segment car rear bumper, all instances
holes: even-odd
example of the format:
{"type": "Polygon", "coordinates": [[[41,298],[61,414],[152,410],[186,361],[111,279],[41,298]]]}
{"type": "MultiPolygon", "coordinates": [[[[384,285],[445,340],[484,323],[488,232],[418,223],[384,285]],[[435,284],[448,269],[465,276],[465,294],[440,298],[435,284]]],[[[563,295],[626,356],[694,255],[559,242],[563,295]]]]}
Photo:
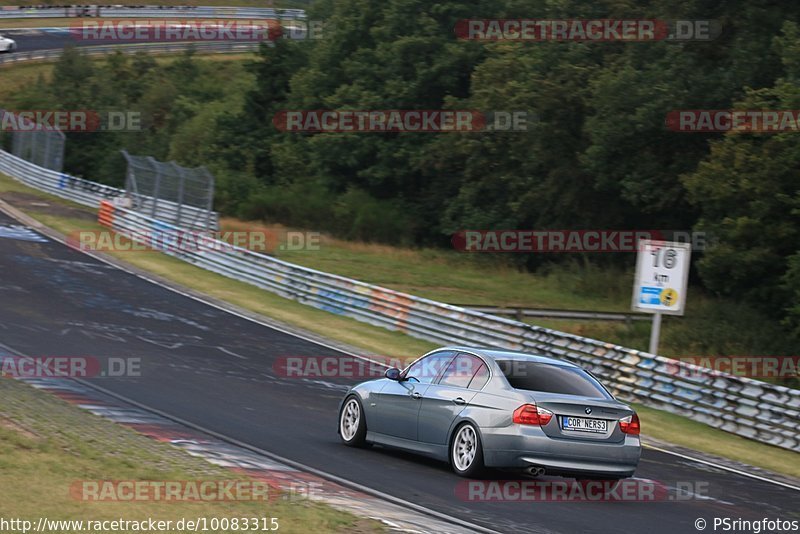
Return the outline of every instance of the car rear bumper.
{"type": "Polygon", "coordinates": [[[564,475],[590,475],[612,477],[628,477],[633,475],[638,464],[641,454],[641,444],[638,436],[625,436],[623,440],[613,443],[583,440],[559,439],[547,436],[540,428],[514,425],[503,428],[481,428],[484,453],[484,462],[488,467],[513,468],[543,467],[547,474],[564,475]]]}

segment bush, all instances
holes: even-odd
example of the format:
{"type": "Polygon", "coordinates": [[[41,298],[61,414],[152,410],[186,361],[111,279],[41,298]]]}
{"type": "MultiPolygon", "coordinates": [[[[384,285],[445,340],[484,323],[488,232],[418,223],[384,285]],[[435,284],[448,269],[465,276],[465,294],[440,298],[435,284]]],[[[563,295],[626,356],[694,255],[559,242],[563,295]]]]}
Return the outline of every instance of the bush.
{"type": "Polygon", "coordinates": [[[341,237],[352,240],[371,241],[393,244],[410,244],[410,238],[413,234],[413,220],[409,212],[396,202],[377,200],[362,190],[352,189],[338,198],[335,206],[336,226],[341,237]]]}

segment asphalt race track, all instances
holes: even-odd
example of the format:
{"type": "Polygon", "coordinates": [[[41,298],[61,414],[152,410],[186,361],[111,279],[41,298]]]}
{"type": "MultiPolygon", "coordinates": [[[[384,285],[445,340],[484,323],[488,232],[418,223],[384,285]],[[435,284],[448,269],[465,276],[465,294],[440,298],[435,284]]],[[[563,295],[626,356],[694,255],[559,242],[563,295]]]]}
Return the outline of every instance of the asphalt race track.
{"type": "Polygon", "coordinates": [[[101,42],[100,41],[94,42],[76,39],[67,29],[61,28],[35,28],[13,29],[7,30],[0,28],[0,35],[14,40],[18,46],[15,52],[25,52],[58,49],[62,49],[70,45],[79,46],[92,46],[114,44],[107,41],[101,42]]]}
{"type": "MultiPolygon", "coordinates": [[[[106,389],[243,442],[426,507],[502,532],[691,533],[699,517],[711,522],[714,517],[790,519],[799,519],[797,492],[646,449],[636,477],[658,481],[670,488],[669,497],[661,502],[466,502],[455,495],[461,480],[443,464],[377,448],[359,451],[340,445],[336,431],[337,406],[349,380],[285,378],[273,368],[278,358],[288,356],[337,356],[336,351],[225,312],[136,277],[32,232],[9,228],[18,223],[0,213],[0,342],[27,356],[141,357],[142,377],[91,379],[106,389]],[[686,483],[705,488],[703,499],[675,500],[677,487],[686,483]]],[[[494,473],[493,478],[520,479],[514,474],[494,473]]]]}
{"type": "MultiPolygon", "coordinates": [[[[83,47],[88,46],[99,46],[137,44],[141,45],[142,41],[93,40],[81,39],[69,30],[65,21],[64,27],[5,29],[0,28],[0,35],[14,40],[18,47],[13,53],[61,49],[71,46],[83,47]]],[[[175,42],[175,40],[163,40],[162,43],[175,42]]]]}

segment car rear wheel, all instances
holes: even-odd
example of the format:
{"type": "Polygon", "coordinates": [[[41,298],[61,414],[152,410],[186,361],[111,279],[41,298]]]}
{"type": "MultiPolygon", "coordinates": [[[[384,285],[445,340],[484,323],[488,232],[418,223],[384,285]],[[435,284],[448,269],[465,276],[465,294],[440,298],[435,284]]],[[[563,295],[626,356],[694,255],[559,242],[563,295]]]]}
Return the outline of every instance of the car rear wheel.
{"type": "Polygon", "coordinates": [[[480,435],[476,427],[471,423],[465,423],[456,429],[452,442],[450,450],[450,455],[451,465],[455,473],[464,477],[474,477],[480,474],[484,469],[482,444],[480,439],[480,435]]]}
{"type": "Polygon", "coordinates": [[[366,445],[366,424],[361,403],[357,397],[353,395],[347,398],[344,403],[340,414],[339,433],[342,440],[346,445],[356,447],[362,447],[366,445]]]}

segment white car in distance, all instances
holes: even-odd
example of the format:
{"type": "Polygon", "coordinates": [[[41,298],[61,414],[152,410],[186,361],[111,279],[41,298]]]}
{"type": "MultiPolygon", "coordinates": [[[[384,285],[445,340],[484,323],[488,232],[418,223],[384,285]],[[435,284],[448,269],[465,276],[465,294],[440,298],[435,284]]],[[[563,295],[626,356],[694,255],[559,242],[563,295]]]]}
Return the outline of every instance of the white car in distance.
{"type": "Polygon", "coordinates": [[[0,52],[10,52],[14,51],[17,47],[16,42],[9,38],[4,37],[0,34],[0,52]]]}

